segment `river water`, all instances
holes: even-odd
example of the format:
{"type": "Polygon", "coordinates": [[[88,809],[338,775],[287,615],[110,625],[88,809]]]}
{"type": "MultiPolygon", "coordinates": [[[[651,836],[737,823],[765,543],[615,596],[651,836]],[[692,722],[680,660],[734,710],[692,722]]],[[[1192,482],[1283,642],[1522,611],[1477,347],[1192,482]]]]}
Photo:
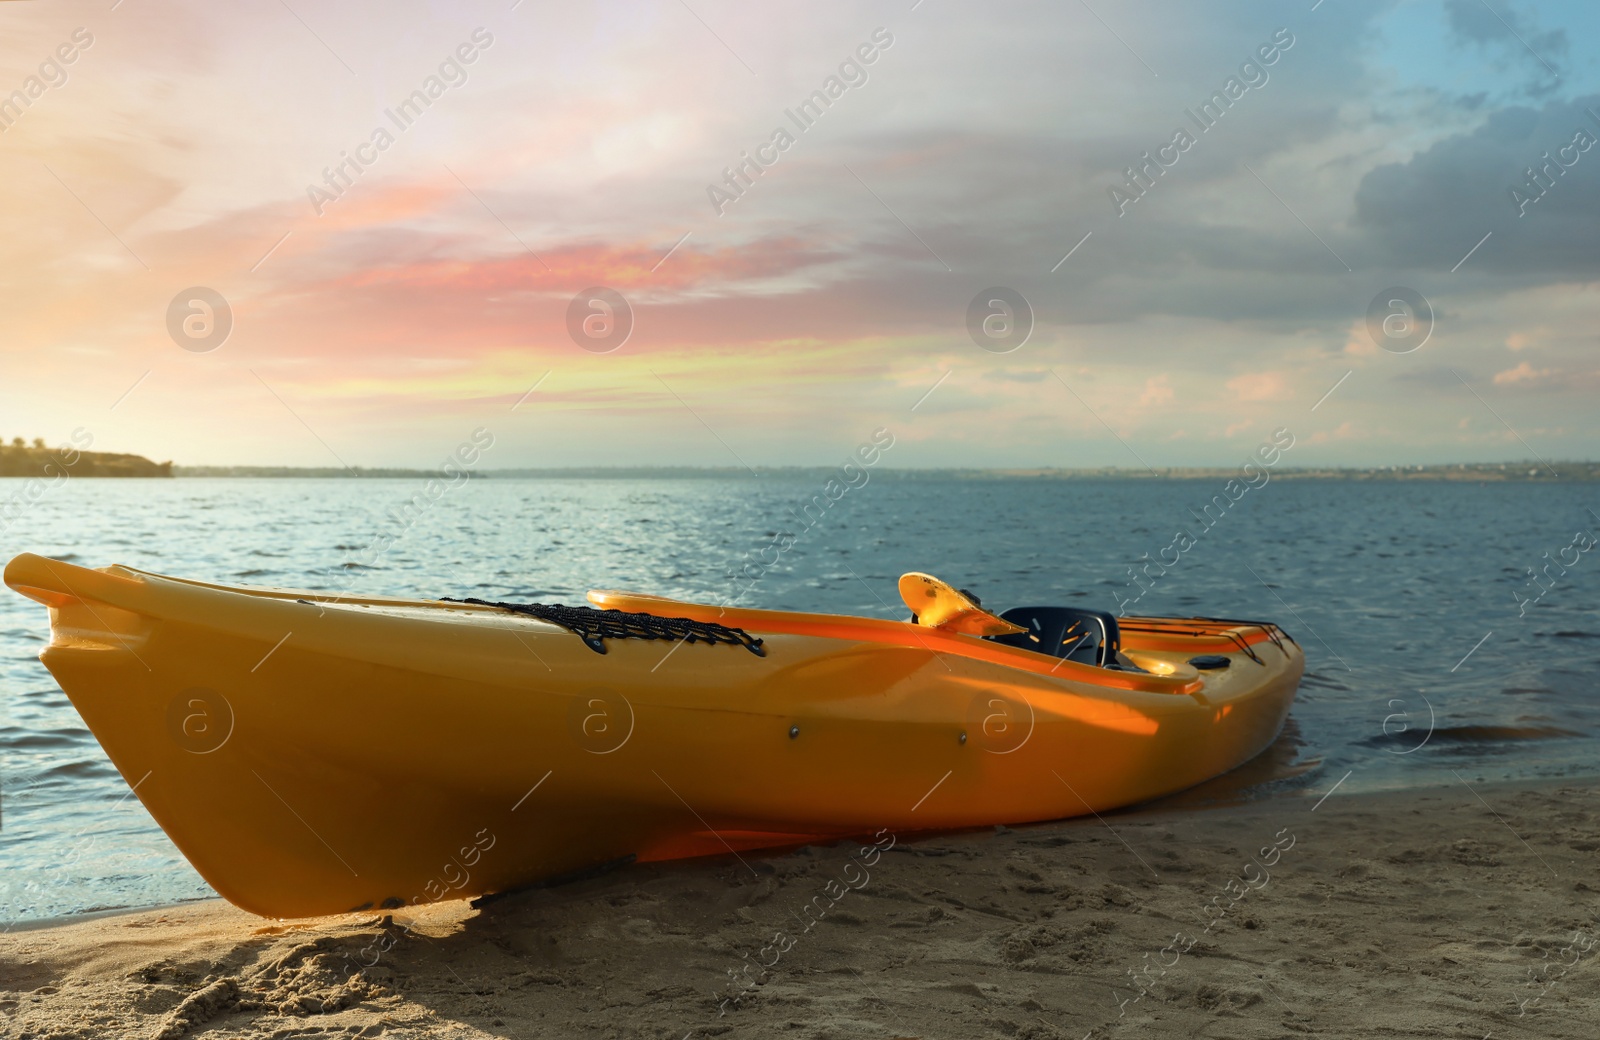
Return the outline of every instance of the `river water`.
{"type": "MultiPolygon", "coordinates": [[[[929,571],[981,595],[987,607],[1054,602],[1141,613],[1258,618],[1280,622],[1307,651],[1307,673],[1285,734],[1264,759],[1207,789],[1218,797],[1281,797],[1304,791],[1391,789],[1453,782],[1586,775],[1600,773],[1600,553],[1579,549],[1600,535],[1600,484],[1367,482],[1275,479],[1197,518],[1223,480],[899,479],[881,472],[848,491],[812,525],[797,511],[823,488],[823,475],[751,478],[470,480],[396,521],[420,481],[323,479],[72,480],[50,489],[0,530],[0,554],[31,551],[92,567],[116,563],[175,575],[243,584],[350,589],[362,593],[580,603],[587,588],[622,588],[700,600],[739,595],[749,580],[729,581],[782,531],[797,533],[795,544],[743,594],[742,606],[902,617],[894,582],[904,570],[929,571]]],[[[49,636],[45,609],[0,589],[0,924],[212,896],[130,792],[36,656],[49,636]]],[[[11,498],[22,482],[0,479],[0,502],[11,498]]]]}

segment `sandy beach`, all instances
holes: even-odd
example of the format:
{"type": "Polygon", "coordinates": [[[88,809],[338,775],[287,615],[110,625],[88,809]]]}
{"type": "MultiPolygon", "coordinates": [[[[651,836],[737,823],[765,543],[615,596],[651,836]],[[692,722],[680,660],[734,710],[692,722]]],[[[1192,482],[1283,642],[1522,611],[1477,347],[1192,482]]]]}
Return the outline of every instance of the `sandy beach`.
{"type": "Polygon", "coordinates": [[[1378,795],[1319,794],[1209,809],[1166,806],[1020,828],[933,836],[890,835],[781,853],[626,867],[604,875],[485,902],[436,904],[415,918],[355,915],[304,922],[268,922],[217,901],[14,931],[0,939],[0,1007],[7,1035],[20,1038],[377,1036],[462,1038],[760,1036],[816,1038],[1193,1036],[1238,1037],[1593,1037],[1600,1017],[1600,871],[1596,781],[1456,786],[1378,795]]]}

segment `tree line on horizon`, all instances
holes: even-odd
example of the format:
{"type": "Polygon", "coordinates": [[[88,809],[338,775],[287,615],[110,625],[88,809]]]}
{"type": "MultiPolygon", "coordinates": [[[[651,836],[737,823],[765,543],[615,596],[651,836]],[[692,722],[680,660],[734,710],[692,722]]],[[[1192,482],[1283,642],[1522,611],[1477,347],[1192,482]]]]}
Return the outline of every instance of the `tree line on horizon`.
{"type": "Polygon", "coordinates": [[[62,475],[104,477],[173,477],[171,461],[157,463],[145,457],[133,454],[84,451],[74,447],[50,448],[43,438],[35,437],[31,442],[19,436],[6,443],[0,440],[0,477],[29,477],[53,479],[62,475]]]}

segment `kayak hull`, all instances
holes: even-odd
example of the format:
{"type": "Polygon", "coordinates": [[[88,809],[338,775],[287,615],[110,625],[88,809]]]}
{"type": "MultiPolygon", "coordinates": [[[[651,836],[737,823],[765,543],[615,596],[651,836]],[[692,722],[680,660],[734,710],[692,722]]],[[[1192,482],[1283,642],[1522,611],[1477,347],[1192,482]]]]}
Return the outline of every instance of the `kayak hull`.
{"type": "Polygon", "coordinates": [[[1123,647],[1154,676],[1110,672],[897,622],[680,605],[653,614],[727,619],[762,640],[761,656],[742,646],[609,638],[601,655],[559,626],[485,607],[430,601],[343,599],[309,592],[225,588],[118,568],[96,571],[25,555],[8,565],[6,583],[52,607],[52,640],[41,656],[134,792],[202,876],[231,903],[267,917],[303,917],[499,892],[616,861],[722,853],[832,838],[1036,821],[1103,811],[1184,789],[1238,766],[1270,745],[1284,723],[1304,665],[1300,649],[1270,626],[1165,621],[1143,636],[1131,618],[1123,647]],[[1229,667],[1201,673],[1183,662],[1198,652],[1227,655],[1229,667]]]}

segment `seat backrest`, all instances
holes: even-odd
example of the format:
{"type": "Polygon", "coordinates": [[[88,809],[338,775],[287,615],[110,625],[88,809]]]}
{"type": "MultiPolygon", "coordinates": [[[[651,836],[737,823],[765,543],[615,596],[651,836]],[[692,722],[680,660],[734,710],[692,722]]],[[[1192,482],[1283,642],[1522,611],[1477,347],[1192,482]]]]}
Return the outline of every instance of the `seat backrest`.
{"type": "Polygon", "coordinates": [[[1120,646],[1120,633],[1115,617],[1107,612],[1058,606],[1029,606],[1009,609],[999,616],[1003,619],[1025,628],[1026,632],[990,637],[991,641],[1102,668],[1116,662],[1120,646]]]}

